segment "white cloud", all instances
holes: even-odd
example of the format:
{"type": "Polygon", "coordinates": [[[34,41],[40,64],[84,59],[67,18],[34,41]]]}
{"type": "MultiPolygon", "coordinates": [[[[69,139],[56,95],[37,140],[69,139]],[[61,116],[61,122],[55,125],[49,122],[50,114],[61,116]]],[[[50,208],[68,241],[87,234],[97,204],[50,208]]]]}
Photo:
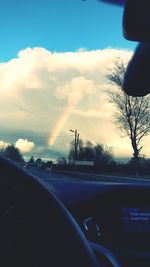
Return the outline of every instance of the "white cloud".
{"type": "Polygon", "coordinates": [[[18,57],[9,61],[5,63],[0,63],[0,77],[1,91],[9,92],[26,89],[55,89],[58,85],[62,84],[63,85],[78,77],[83,76],[87,79],[91,79],[95,82],[103,79],[103,75],[112,64],[113,60],[117,57],[122,57],[128,60],[131,56],[132,52],[131,51],[108,48],[108,49],[99,50],[91,51],[79,50],[75,52],[53,53],[43,48],[28,48],[23,50],[18,53],[18,57]],[[54,87],[51,85],[55,85],[54,87]]]}
{"type": "MultiPolygon", "coordinates": [[[[120,138],[114,127],[112,121],[113,107],[107,103],[106,96],[104,90],[108,88],[105,77],[105,75],[117,57],[120,57],[128,61],[133,53],[127,50],[109,48],[101,50],[87,51],[83,49],[73,52],[54,53],[43,48],[28,48],[23,50],[18,53],[18,57],[5,63],[0,63],[0,91],[1,95],[0,102],[0,124],[6,128],[30,130],[40,133],[45,136],[43,132],[50,132],[49,145],[62,143],[62,148],[68,141],[68,136],[60,142],[56,137],[61,137],[61,133],[71,128],[77,128],[83,138],[99,141],[109,145],[116,143],[120,138]]],[[[22,152],[26,153],[33,149],[34,143],[24,139],[18,139],[16,145],[22,152]]],[[[130,153],[130,144],[124,148],[130,153]]],[[[116,146],[116,151],[120,151],[116,146]]],[[[47,144],[47,139],[44,143],[47,144]]]]}
{"type": "Polygon", "coordinates": [[[35,146],[34,142],[28,141],[27,139],[23,139],[21,138],[17,140],[15,144],[16,147],[23,153],[27,153],[31,151],[32,151],[32,150],[35,146]]]}
{"type": "Polygon", "coordinates": [[[58,86],[56,90],[56,96],[60,98],[67,98],[68,100],[68,105],[71,106],[75,106],[81,98],[85,96],[87,94],[92,94],[95,92],[96,86],[93,80],[88,79],[83,76],[77,76],[79,77],[74,77],[71,81],[67,82],[66,83],[64,86],[58,86]]]}
{"type": "Polygon", "coordinates": [[[91,109],[84,110],[80,109],[76,109],[74,112],[76,115],[84,117],[95,118],[103,118],[109,116],[108,112],[105,116],[102,112],[101,114],[101,109],[97,109],[97,110],[92,109],[90,110],[91,109]]]}
{"type": "Polygon", "coordinates": [[[10,144],[1,140],[0,143],[0,149],[5,149],[9,144],[10,146],[10,144]]]}

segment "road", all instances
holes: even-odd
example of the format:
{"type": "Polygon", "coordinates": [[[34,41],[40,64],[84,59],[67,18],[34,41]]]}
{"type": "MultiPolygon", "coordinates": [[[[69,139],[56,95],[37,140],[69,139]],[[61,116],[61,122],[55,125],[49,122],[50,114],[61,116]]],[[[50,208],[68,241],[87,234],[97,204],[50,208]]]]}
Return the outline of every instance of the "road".
{"type": "Polygon", "coordinates": [[[31,169],[27,171],[29,172],[41,179],[47,182],[54,181],[73,181],[73,182],[77,181],[81,181],[81,180],[86,182],[88,181],[107,182],[127,183],[138,182],[136,183],[141,183],[141,181],[143,182],[150,183],[150,179],[141,178],[141,179],[133,177],[123,177],[106,175],[102,175],[85,173],[76,172],[64,171],[44,171],[37,169],[31,169]]]}

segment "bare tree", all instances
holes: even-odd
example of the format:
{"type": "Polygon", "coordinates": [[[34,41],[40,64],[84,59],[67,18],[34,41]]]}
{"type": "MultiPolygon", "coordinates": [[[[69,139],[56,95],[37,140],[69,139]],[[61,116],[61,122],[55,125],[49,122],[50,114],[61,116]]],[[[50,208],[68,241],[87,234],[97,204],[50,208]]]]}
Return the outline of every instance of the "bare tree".
{"type": "Polygon", "coordinates": [[[135,168],[136,175],[139,175],[139,159],[142,148],[141,144],[140,144],[144,136],[148,135],[150,131],[150,96],[139,97],[135,97],[129,96],[124,92],[123,87],[123,82],[127,64],[120,59],[114,61],[114,66],[109,72],[106,76],[109,83],[116,86],[118,90],[108,90],[107,93],[109,98],[109,102],[115,105],[116,109],[116,113],[114,115],[116,125],[120,131],[130,138],[133,151],[133,156],[135,168]]]}

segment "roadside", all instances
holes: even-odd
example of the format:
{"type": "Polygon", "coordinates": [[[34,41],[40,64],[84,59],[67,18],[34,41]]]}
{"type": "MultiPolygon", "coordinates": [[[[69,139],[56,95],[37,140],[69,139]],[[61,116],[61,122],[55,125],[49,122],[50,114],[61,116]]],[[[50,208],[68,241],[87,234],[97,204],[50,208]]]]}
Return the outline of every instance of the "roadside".
{"type": "Polygon", "coordinates": [[[53,170],[53,173],[63,174],[67,176],[71,177],[75,179],[76,178],[83,180],[102,182],[102,181],[105,182],[136,182],[150,182],[150,177],[140,177],[138,178],[133,176],[129,176],[113,175],[98,174],[92,173],[88,173],[67,171],[59,171],[53,170]]]}
{"type": "Polygon", "coordinates": [[[140,177],[139,178],[132,176],[123,176],[99,174],[91,173],[86,173],[74,171],[53,170],[44,170],[37,168],[30,168],[26,171],[37,177],[45,181],[82,181],[88,182],[86,181],[97,182],[104,182],[123,183],[136,183],[134,182],[141,183],[143,182],[150,183],[150,178],[140,177]]]}

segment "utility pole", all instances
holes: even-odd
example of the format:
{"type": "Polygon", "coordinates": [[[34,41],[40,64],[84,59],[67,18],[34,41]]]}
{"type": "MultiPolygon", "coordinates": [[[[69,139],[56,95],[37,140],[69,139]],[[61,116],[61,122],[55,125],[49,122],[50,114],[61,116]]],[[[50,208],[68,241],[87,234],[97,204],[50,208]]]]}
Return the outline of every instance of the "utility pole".
{"type": "Polygon", "coordinates": [[[74,168],[75,166],[75,161],[77,160],[78,150],[79,138],[79,134],[77,130],[74,130],[70,129],[70,131],[74,133],[74,168]]]}

